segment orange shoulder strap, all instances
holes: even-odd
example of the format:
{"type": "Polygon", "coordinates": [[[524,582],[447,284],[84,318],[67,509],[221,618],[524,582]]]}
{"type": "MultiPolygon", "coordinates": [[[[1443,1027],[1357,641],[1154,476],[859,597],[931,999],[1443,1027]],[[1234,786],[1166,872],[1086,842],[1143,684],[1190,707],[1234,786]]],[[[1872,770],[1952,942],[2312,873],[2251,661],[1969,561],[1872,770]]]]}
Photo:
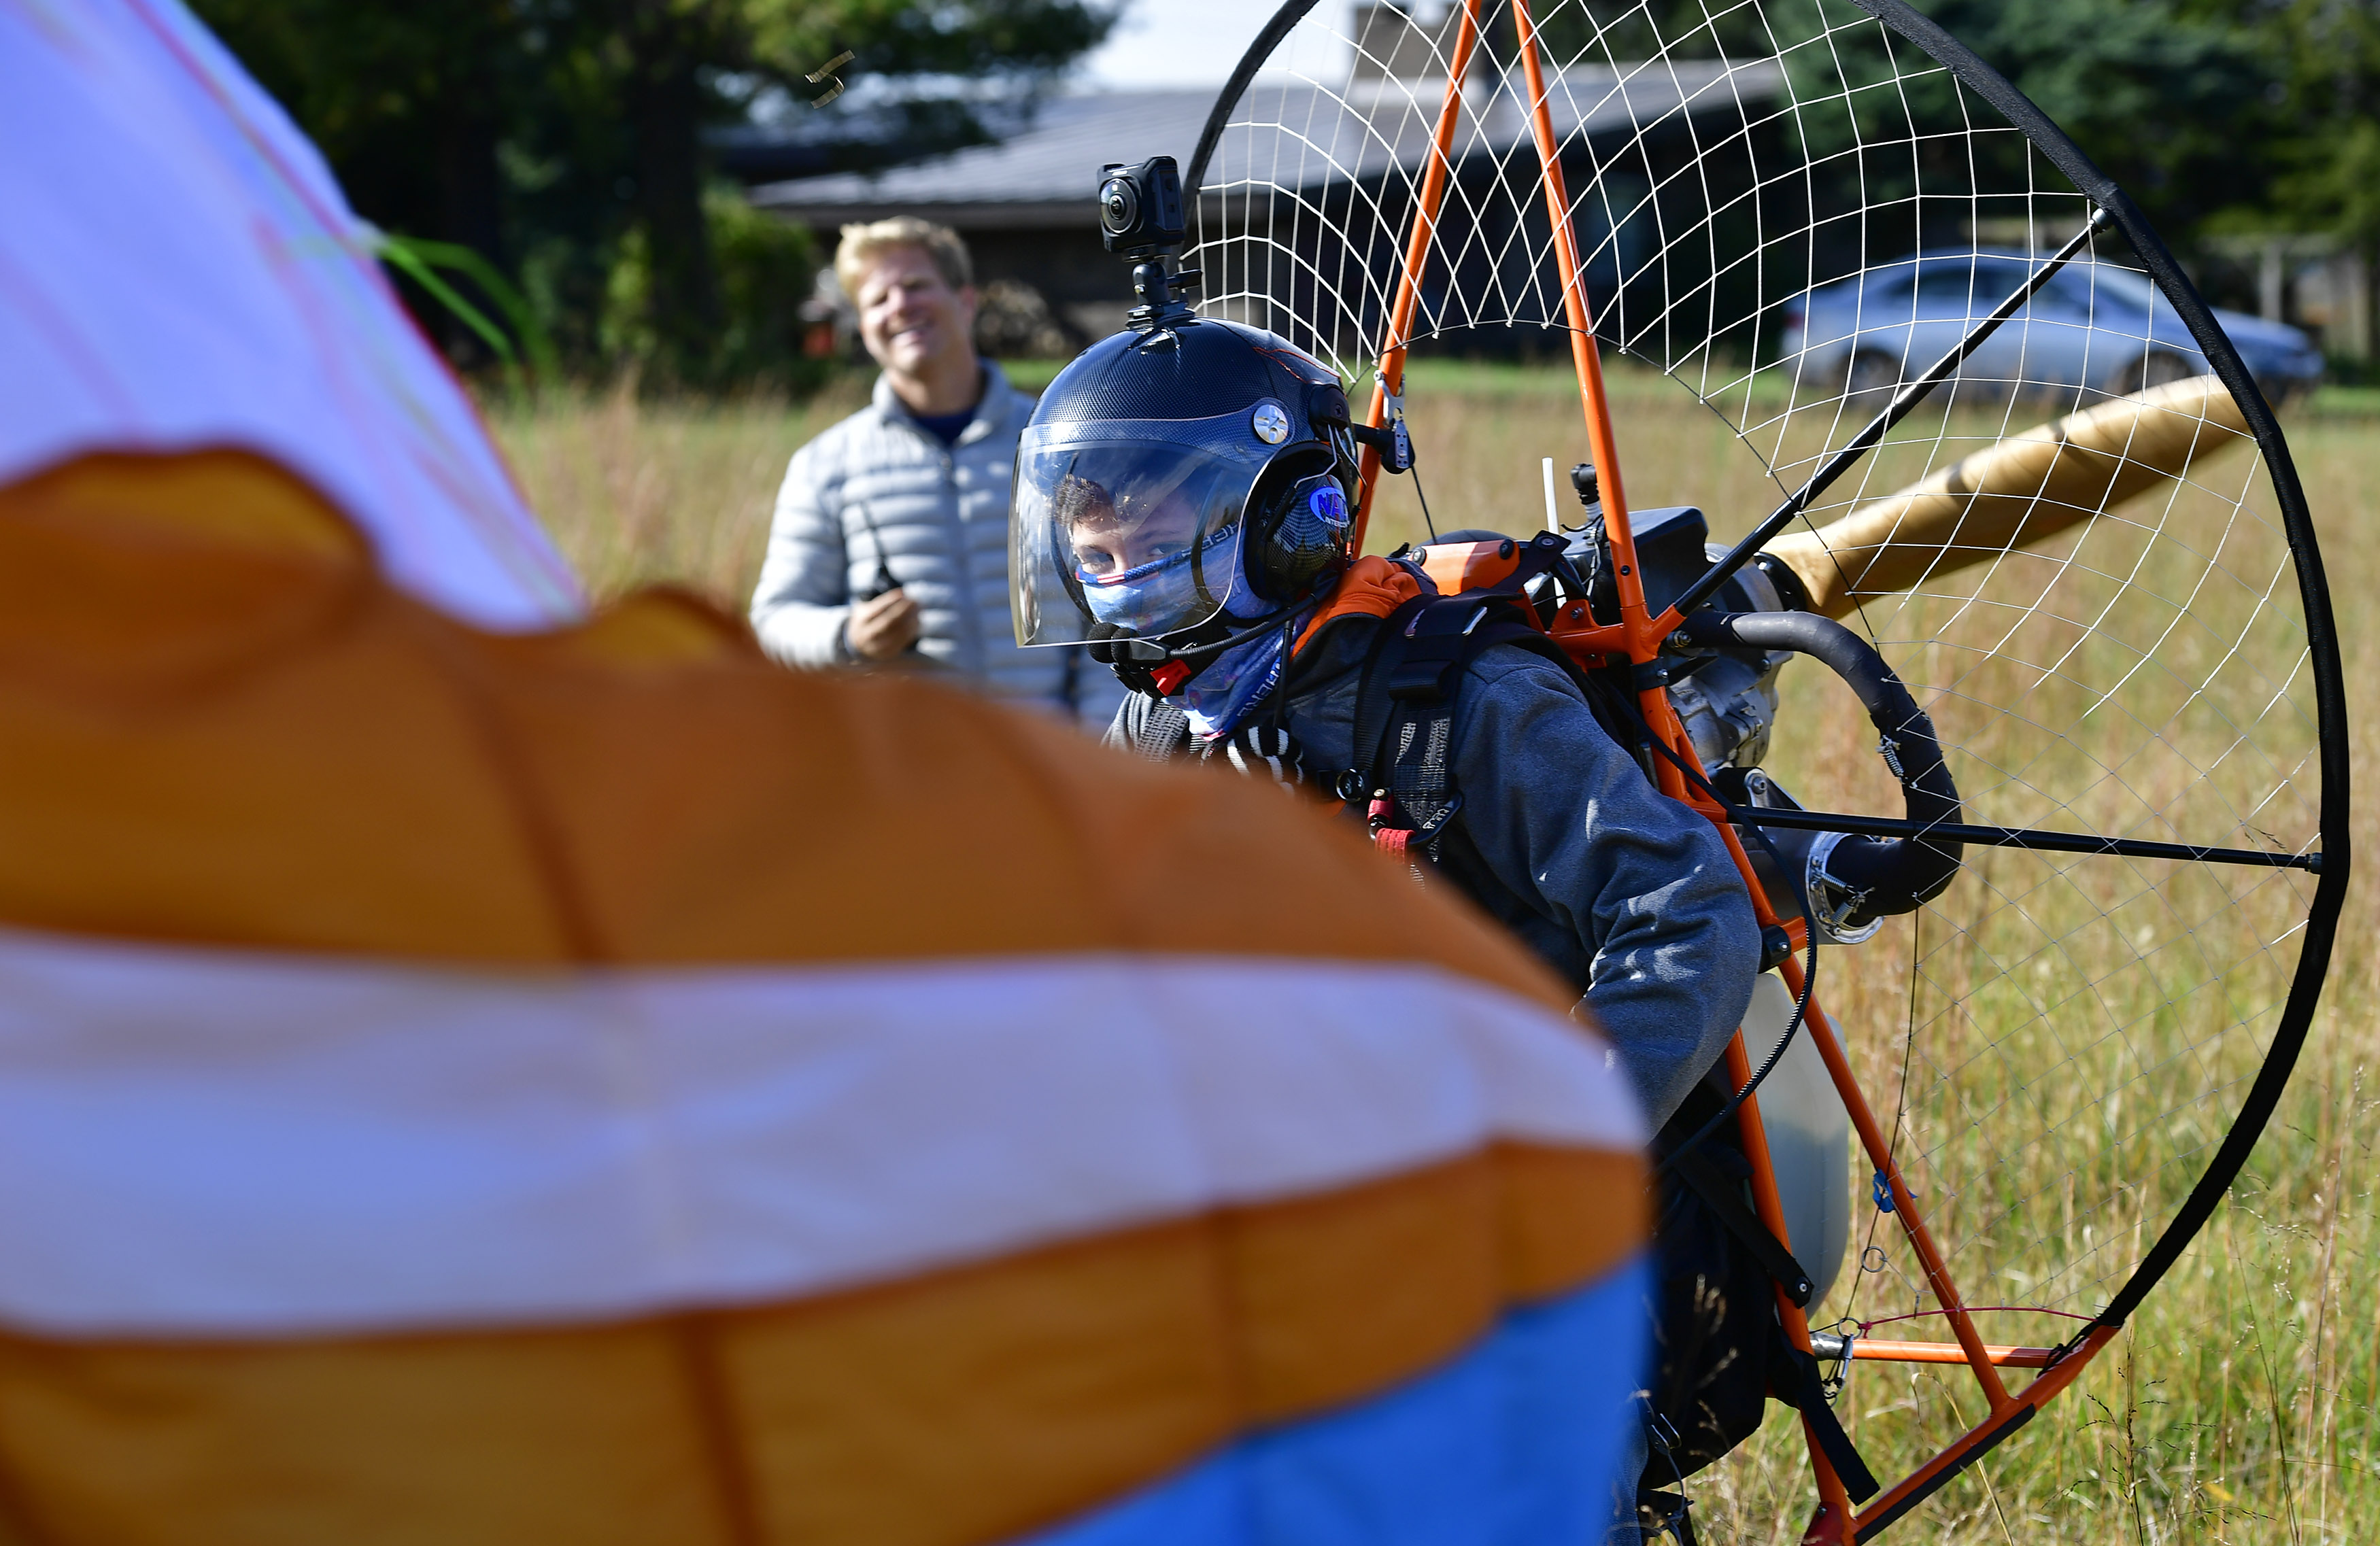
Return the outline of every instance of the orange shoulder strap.
{"type": "Polygon", "coordinates": [[[1388,617],[1401,606],[1423,593],[1421,584],[1409,569],[1378,554],[1359,557],[1341,579],[1331,598],[1318,610],[1301,634],[1292,653],[1303,648],[1329,622],[1346,616],[1388,617]]]}

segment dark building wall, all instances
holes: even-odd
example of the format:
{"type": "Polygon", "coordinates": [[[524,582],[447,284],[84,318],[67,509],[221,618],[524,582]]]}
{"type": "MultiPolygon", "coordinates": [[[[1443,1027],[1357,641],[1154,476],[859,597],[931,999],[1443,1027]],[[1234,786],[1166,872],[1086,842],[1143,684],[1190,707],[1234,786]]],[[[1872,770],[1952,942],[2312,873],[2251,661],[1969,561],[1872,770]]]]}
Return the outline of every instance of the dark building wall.
{"type": "MultiPolygon", "coordinates": [[[[1773,308],[1806,284],[1807,256],[1798,264],[1759,250],[1760,231],[1806,228],[1807,216],[1773,207],[1785,192],[1754,175],[1774,152],[1731,118],[1713,116],[1572,145],[1563,157],[1564,178],[1574,200],[1573,229],[1598,335],[1667,366],[1706,347],[1742,356],[1775,329],[1773,308]]],[[[1498,356],[1565,355],[1564,310],[1534,150],[1525,144],[1462,161],[1443,210],[1474,213],[1449,223],[1422,279],[1415,332],[1416,352],[1498,356]]],[[[1400,178],[1308,193],[1291,250],[1251,242],[1206,257],[1224,293],[1265,297],[1233,309],[1242,320],[1290,332],[1326,352],[1347,353],[1381,332],[1397,287],[1402,236],[1412,219],[1412,193],[1400,178]],[[1337,233],[1353,228],[1366,240],[1355,251],[1337,233]]]]}
{"type": "Polygon", "coordinates": [[[1055,314],[1087,343],[1120,329],[1133,301],[1130,267],[1104,251],[1096,228],[1087,222],[1077,226],[1012,228],[971,228],[962,232],[973,255],[979,284],[1005,278],[1029,285],[1042,296],[1055,314]]]}
{"type": "MultiPolygon", "coordinates": [[[[1563,173],[1578,207],[1574,224],[1599,335],[1665,365],[1712,344],[1729,355],[1750,355],[1756,336],[1773,346],[1778,303],[1805,288],[1828,258],[1812,240],[1808,193],[1797,179],[1776,176],[1785,152],[1773,126],[1749,129],[1730,114],[1710,114],[1568,146],[1563,173]],[[1796,249],[1760,249],[1761,231],[1803,233],[1796,249]]],[[[1422,284],[1419,350],[1466,355],[1564,355],[1561,304],[1533,149],[1524,142],[1505,151],[1465,158],[1444,209],[1480,211],[1478,223],[1458,230],[1451,222],[1422,284]]],[[[1238,303],[1226,314],[1294,334],[1328,353],[1347,354],[1359,339],[1378,336],[1395,291],[1403,234],[1411,219],[1411,189],[1401,177],[1311,190],[1281,219],[1296,232],[1293,251],[1257,243],[1201,254],[1212,294],[1267,296],[1272,305],[1238,303]],[[1360,230],[1366,248],[1353,252],[1332,230],[1360,230]]],[[[979,284],[1014,281],[1036,291],[1078,346],[1120,329],[1132,301],[1128,266],[1103,251],[1086,201],[1081,212],[1038,205],[1004,221],[994,205],[967,208],[957,222],[974,254],[979,284]]],[[[1235,205],[1235,227],[1249,228],[1245,203],[1235,205]]]]}

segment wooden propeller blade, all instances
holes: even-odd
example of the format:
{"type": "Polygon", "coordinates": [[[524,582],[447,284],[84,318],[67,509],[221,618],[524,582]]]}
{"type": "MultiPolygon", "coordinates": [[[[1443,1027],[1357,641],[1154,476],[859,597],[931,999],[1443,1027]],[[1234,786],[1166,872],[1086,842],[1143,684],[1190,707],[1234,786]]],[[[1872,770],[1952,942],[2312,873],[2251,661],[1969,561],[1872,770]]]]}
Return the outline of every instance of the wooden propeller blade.
{"type": "Polygon", "coordinates": [[[2238,405],[2216,377],[2208,374],[2120,397],[1982,450],[1886,499],[1862,506],[1816,532],[1786,533],[1767,546],[1800,577],[1817,612],[1841,618],[1863,599],[1908,588],[1933,575],[1989,560],[2010,550],[2046,538],[2187,471],[2196,458],[2246,440],[2246,425],[2238,405]]]}

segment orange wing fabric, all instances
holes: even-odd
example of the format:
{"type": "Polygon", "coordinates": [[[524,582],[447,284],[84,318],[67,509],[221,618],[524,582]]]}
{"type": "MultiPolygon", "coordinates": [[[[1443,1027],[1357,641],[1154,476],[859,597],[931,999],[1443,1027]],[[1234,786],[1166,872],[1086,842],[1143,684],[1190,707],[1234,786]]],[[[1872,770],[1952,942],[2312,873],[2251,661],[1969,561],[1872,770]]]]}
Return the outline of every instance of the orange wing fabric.
{"type": "Polygon", "coordinates": [[[1563,1015],[1569,994],[1482,919],[1385,874],[1359,840],[1271,790],[1111,756],[1074,734],[908,679],[790,675],[705,602],[651,592],[589,617],[462,394],[406,319],[319,155],[176,0],[95,0],[0,18],[0,1544],[805,1546],[1512,1543],[1588,1537],[1607,1518],[1644,1347],[1642,1127],[1598,1038],[1563,1015]]]}
{"type": "Polygon", "coordinates": [[[1609,1437],[1634,1368],[1631,1266],[1644,1238],[1635,1123],[1592,1034],[1562,1021],[1563,989],[1481,920],[1386,877],[1360,844],[1273,792],[1108,755],[1055,729],[913,681],[787,674],[763,660],[738,624],[680,595],[647,595],[557,634],[482,634],[388,586],[341,518],[271,463],[225,453],[84,458],[0,492],[0,918],[15,1009],[0,1024],[1,1238],[0,1458],[32,1540],[998,1541],[1212,1481],[1247,1454],[1508,1352],[1515,1318],[1586,1314],[1610,1376],[1571,1392],[1574,1420],[1609,1437]],[[46,1096],[84,1120],[18,1119],[46,1096]],[[84,1177],[86,1198],[34,1195],[84,1177]]]}

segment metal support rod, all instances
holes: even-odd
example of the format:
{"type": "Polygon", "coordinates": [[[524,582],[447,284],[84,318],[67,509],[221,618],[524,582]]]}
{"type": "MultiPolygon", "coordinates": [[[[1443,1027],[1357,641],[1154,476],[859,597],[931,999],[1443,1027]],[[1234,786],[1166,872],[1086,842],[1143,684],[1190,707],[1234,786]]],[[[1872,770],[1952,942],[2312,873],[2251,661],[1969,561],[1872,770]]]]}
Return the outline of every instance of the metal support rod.
{"type": "Polygon", "coordinates": [[[1646,618],[1621,472],[1580,259],[1536,36],[1528,0],[1512,0],[1518,44],[1529,102],[1531,130],[1540,165],[1551,237],[1590,452],[1597,471],[1601,501],[1613,550],[1622,622],[1641,628],[1646,618]]]}
{"type": "MultiPolygon", "coordinates": [[[[1814,995],[1805,1013],[1805,1032],[1824,1060],[1871,1165],[1886,1178],[1900,1224],[1920,1262],[1929,1288],[1947,1317],[1990,1407],[1997,1411],[2009,1404],[2009,1395],[1949,1270],[1893,1158],[1889,1143],[1856,1081],[1836,1031],[1814,995]]],[[[1800,961],[1790,957],[1779,969],[1789,990],[1798,996],[1803,987],[1800,961]]]]}
{"type": "MultiPolygon", "coordinates": [[[[1765,1226],[1791,1250],[1791,1244],[1755,1092],[1746,1092],[1734,1118],[1750,1168],[1755,1209],[1765,1226]]],[[[1785,926],[1761,886],[1751,881],[1751,864],[1735,827],[1719,819],[1719,808],[1706,801],[1693,801],[1694,808],[1714,824],[1739,871],[1746,879],[1756,920],[1765,928],[1785,926]]],[[[1825,1505],[1836,1509],[1836,1517],[1848,1519],[1852,1506],[1847,1490],[1805,1417],[1804,1436],[1814,1478],[1825,1505]]],[[[1777,1288],[1777,1311],[1790,1344],[1803,1352],[1811,1351],[1811,1336],[1805,1310],[1777,1288]]],[[[1754,1074],[1747,1048],[1740,1028],[1726,1048],[1725,1062],[1735,1090],[1742,1093],[1754,1074]]],[[[1788,931],[1797,948],[1807,944],[1798,918],[1788,931]]]]}
{"type": "MultiPolygon", "coordinates": [[[[1647,613],[1609,403],[1557,139],[1552,127],[1548,94],[1529,0],[1512,0],[1519,53],[1529,100],[1529,120],[1546,198],[1550,234],[1591,458],[1597,469],[1599,495],[1612,561],[1620,622],[1632,662],[1641,665],[1656,658],[1668,630],[1654,628],[1647,613]]],[[[1653,731],[1675,749],[1690,745],[1665,690],[1655,684],[1639,690],[1639,708],[1653,731]]],[[[1682,774],[1663,761],[1654,768],[1656,786],[1671,798],[1693,803],[1682,774]]]]}
{"type": "MultiPolygon", "coordinates": [[[[1969,1359],[1965,1349],[1957,1343],[1925,1342],[1866,1338],[1827,1333],[1812,1333],[1812,1352],[1822,1360],[1839,1360],[1847,1356],[1856,1360],[1939,1363],[1965,1363],[1969,1359]]],[[[2047,1367],[2058,1356],[2056,1348],[1985,1345],[1989,1362],[1997,1366],[2038,1369],[2047,1367]]]]}
{"type": "MultiPolygon", "coordinates": [[[[1463,85],[1478,36],[1477,17],[1482,0],[1463,0],[1449,74],[1415,208],[1366,422],[1382,429],[1391,394],[1402,399],[1406,353],[1430,245],[1451,169],[1450,148],[1460,118],[1463,85]]],[[[1361,553],[1380,465],[1378,451],[1366,445],[1361,453],[1352,552],[1361,553]]]]}
{"type": "Polygon", "coordinates": [[[2292,853],[2136,839],[2047,830],[1947,823],[1925,823],[1899,818],[1791,809],[1725,806],[1724,818],[1734,824],[1878,837],[1907,838],[2058,852],[2232,864],[2321,872],[2322,852],[2292,853]]]}
{"type": "Polygon", "coordinates": [[[1928,1462],[1873,1500],[1851,1524],[1855,1540],[1871,1540],[2023,1425],[2030,1417],[2063,1391],[2118,1333],[2114,1326],[2095,1326],[2082,1339],[2062,1351],[2023,1391],[2003,1407],[1997,1407],[1977,1424],[1928,1462]]]}
{"type": "Polygon", "coordinates": [[[1767,543],[1780,533],[1939,384],[2112,222],[2111,212],[2103,205],[2075,236],[2049,259],[1920,378],[1903,386],[1888,405],[1771,514],[1676,598],[1664,619],[1668,627],[1706,601],[1767,543]]]}

